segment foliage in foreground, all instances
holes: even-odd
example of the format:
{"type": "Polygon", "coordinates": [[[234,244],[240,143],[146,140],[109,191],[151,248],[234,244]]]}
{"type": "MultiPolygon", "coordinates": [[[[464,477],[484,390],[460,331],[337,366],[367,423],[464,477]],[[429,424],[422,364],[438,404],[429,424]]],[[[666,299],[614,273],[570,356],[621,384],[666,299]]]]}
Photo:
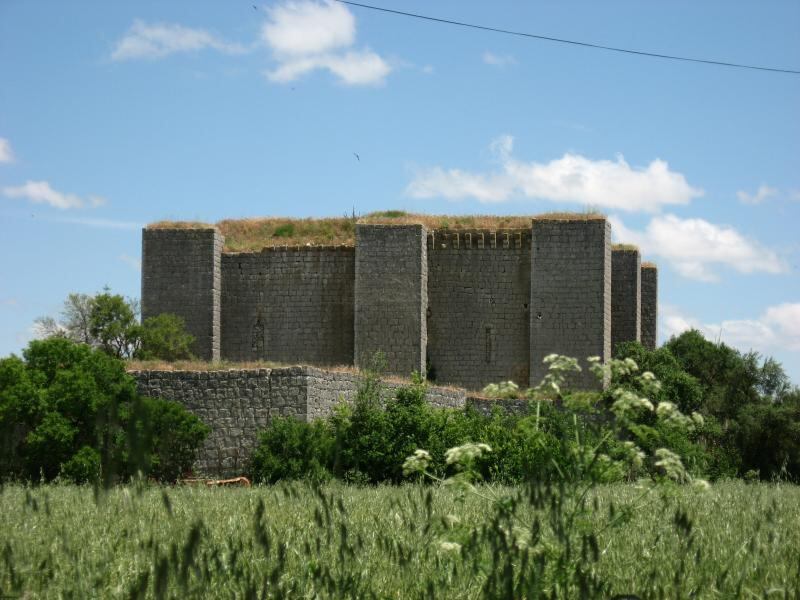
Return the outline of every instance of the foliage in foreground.
{"type": "Polygon", "coordinates": [[[315,485],[300,483],[245,489],[172,488],[127,486],[114,488],[94,502],[91,488],[60,485],[29,489],[15,484],[1,489],[0,595],[125,598],[147,597],[500,598],[521,597],[580,598],[575,582],[563,587],[564,568],[577,565],[583,580],[603,592],[586,596],[603,597],[632,593],[644,598],[729,598],[750,597],[795,598],[800,587],[799,564],[793,550],[800,546],[800,487],[783,484],[747,484],[728,480],[704,492],[689,486],[665,486],[642,498],[643,488],[632,484],[599,485],[586,495],[585,512],[578,512],[569,534],[573,544],[570,562],[562,562],[566,521],[576,506],[568,496],[553,505],[558,490],[477,486],[480,495],[462,493],[455,487],[315,485]],[[511,497],[502,505],[481,496],[511,497]]]}
{"type": "MultiPolygon", "coordinates": [[[[394,398],[383,399],[377,373],[367,374],[352,405],[341,404],[331,418],[306,424],[293,419],[276,419],[262,434],[252,462],[252,476],[258,481],[268,482],[309,477],[316,480],[334,477],[357,482],[402,482],[402,462],[419,447],[430,451],[429,471],[441,477],[453,472],[445,459],[445,450],[472,441],[488,444],[494,451],[477,459],[474,469],[483,482],[520,483],[534,479],[554,481],[580,479],[587,475],[575,468],[588,448],[601,457],[592,475],[605,482],[629,480],[646,475],[659,478],[665,474],[657,450],[670,451],[686,458],[687,478],[706,475],[710,461],[701,442],[706,426],[700,415],[686,416],[667,400],[655,405],[646,398],[661,389],[651,373],[639,373],[633,361],[613,361],[604,366],[595,363],[596,374],[611,381],[607,403],[601,393],[569,393],[564,390],[565,379],[578,367],[576,360],[552,355],[549,373],[541,385],[529,391],[530,413],[525,415],[508,414],[500,408],[487,417],[472,410],[436,409],[425,401],[425,384],[417,377],[411,386],[400,388],[394,398]]],[[[503,384],[503,390],[488,389],[502,396],[510,387],[516,396],[517,387],[503,384]]]]}
{"type": "Polygon", "coordinates": [[[21,358],[14,356],[0,360],[0,479],[19,478],[34,481],[49,481],[60,477],[76,482],[89,482],[125,480],[140,471],[160,480],[174,480],[191,467],[197,449],[210,430],[199,419],[176,402],[141,397],[137,394],[134,381],[125,371],[122,362],[99,350],[61,338],[31,342],[21,358]]]}
{"type": "Polygon", "coordinates": [[[800,389],[793,386],[780,364],[770,358],[763,359],[754,352],[742,353],[722,343],[713,343],[705,339],[699,331],[691,330],[671,339],[662,347],[654,351],[647,350],[637,343],[620,344],[616,349],[618,359],[632,358],[641,369],[653,372],[663,385],[654,399],[659,402],[670,401],[687,414],[695,410],[704,416],[705,424],[701,439],[709,462],[709,476],[755,476],[767,481],[776,477],[800,480],[800,389]]]}

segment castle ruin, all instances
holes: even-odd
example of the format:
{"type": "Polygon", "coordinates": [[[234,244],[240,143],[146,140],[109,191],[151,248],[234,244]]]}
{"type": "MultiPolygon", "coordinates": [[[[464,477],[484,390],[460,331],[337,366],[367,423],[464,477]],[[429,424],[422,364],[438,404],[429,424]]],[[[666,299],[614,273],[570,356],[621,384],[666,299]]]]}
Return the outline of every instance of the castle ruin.
{"type": "MultiPolygon", "coordinates": [[[[357,223],[352,245],[273,246],[246,252],[224,251],[224,235],[215,226],[165,226],[144,228],[142,243],[142,318],[166,312],[180,315],[195,338],[194,353],[205,360],[248,361],[264,360],[290,364],[364,366],[378,350],[386,356],[388,372],[405,375],[418,370],[437,382],[475,390],[493,382],[511,380],[522,386],[538,384],[545,372],[544,357],[551,353],[608,360],[616,343],[635,340],[652,349],[656,345],[657,273],[655,265],[642,263],[637,248],[611,245],[611,224],[601,215],[545,215],[530,218],[530,227],[515,229],[434,229],[422,224],[357,223]]],[[[598,385],[586,368],[575,383],[588,388],[598,385]]]]}

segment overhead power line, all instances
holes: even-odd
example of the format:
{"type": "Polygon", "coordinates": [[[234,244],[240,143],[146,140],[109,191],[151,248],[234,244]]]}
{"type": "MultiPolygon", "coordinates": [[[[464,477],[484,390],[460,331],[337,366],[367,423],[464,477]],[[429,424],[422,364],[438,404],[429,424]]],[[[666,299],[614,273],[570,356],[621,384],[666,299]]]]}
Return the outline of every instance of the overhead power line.
{"type": "Polygon", "coordinates": [[[457,21],[449,19],[440,18],[375,6],[349,0],[335,0],[343,4],[387,13],[445,24],[509,35],[603,50],[655,58],[728,67],[780,73],[800,75],[800,70],[787,69],[712,60],[672,55],[608,46],[586,42],[553,37],[457,21]]]}

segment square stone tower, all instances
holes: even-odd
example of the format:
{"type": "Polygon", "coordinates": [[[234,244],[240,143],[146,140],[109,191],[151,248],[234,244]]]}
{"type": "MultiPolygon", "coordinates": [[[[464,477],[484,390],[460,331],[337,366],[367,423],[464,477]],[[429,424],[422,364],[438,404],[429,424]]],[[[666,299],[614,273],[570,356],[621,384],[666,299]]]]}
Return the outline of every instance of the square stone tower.
{"type": "Polygon", "coordinates": [[[198,228],[144,228],[142,239],[142,320],[164,313],[172,313],[184,319],[187,331],[196,338],[191,351],[200,359],[218,361],[220,356],[221,256],[224,238],[215,227],[198,228]]]}
{"type": "Polygon", "coordinates": [[[615,351],[617,344],[630,341],[641,341],[641,267],[639,250],[635,247],[623,245],[614,245],[612,249],[612,314],[611,339],[612,355],[615,351]]]}
{"type": "Polygon", "coordinates": [[[586,359],[591,356],[598,356],[605,362],[611,356],[611,286],[612,278],[611,243],[611,225],[604,217],[591,215],[545,215],[532,220],[530,329],[530,385],[537,386],[548,370],[542,360],[551,352],[578,358],[584,370],[570,382],[575,388],[592,389],[600,387],[600,383],[588,369],[586,359]]]}
{"type": "Polygon", "coordinates": [[[428,299],[427,278],[427,232],[423,225],[378,225],[356,224],[355,280],[354,355],[355,366],[368,367],[374,355],[379,351],[384,355],[389,373],[408,376],[413,370],[425,374],[427,336],[426,317],[428,299]]]}
{"type": "Polygon", "coordinates": [[[655,264],[646,262],[641,265],[641,343],[647,348],[651,350],[655,350],[657,343],[657,303],[658,281],[658,270],[655,264]]]}

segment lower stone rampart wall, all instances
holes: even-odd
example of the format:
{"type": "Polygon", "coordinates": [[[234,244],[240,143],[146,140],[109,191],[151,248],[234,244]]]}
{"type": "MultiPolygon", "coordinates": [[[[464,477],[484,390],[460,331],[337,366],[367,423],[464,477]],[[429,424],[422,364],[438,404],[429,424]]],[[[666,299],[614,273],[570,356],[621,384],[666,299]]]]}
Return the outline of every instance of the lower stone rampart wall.
{"type": "Polygon", "coordinates": [[[307,393],[306,377],[303,368],[296,367],[285,369],[263,369],[212,371],[142,371],[129,373],[135,378],[139,393],[145,396],[162,398],[179,402],[211,428],[211,432],[200,450],[194,468],[197,473],[224,476],[242,473],[247,466],[256,443],[258,432],[269,424],[271,418],[278,416],[293,416],[303,420],[307,418],[305,398],[307,393]]]}
{"type": "MultiPolygon", "coordinates": [[[[310,367],[300,366],[272,369],[253,369],[210,371],[135,371],[130,373],[136,381],[139,393],[145,396],[162,398],[179,402],[211,428],[211,432],[200,450],[194,469],[197,474],[226,477],[241,474],[247,470],[260,431],[268,426],[273,417],[291,416],[304,421],[329,416],[339,401],[350,402],[354,400],[359,386],[359,376],[353,373],[329,371],[310,367]]],[[[465,406],[467,394],[463,389],[429,387],[427,399],[431,404],[438,407],[461,408],[465,406]]],[[[393,397],[401,383],[383,382],[385,397],[393,397]]]]}

